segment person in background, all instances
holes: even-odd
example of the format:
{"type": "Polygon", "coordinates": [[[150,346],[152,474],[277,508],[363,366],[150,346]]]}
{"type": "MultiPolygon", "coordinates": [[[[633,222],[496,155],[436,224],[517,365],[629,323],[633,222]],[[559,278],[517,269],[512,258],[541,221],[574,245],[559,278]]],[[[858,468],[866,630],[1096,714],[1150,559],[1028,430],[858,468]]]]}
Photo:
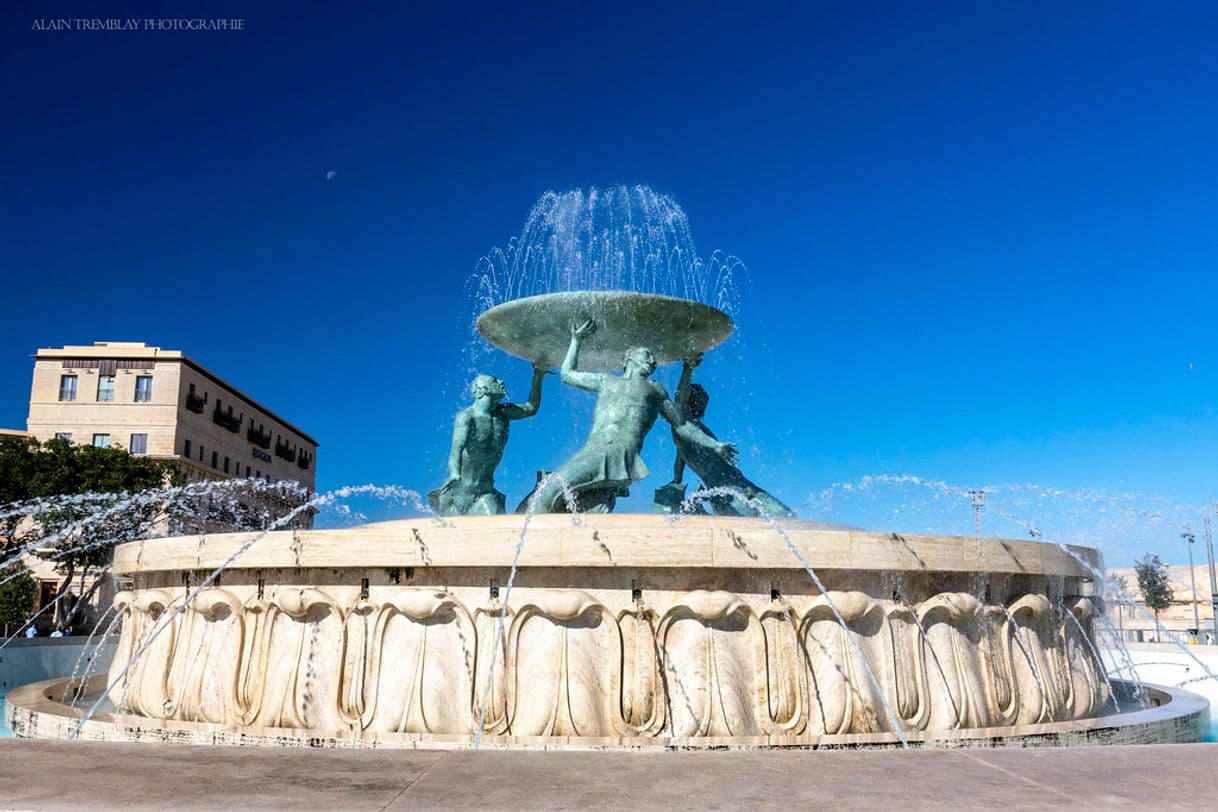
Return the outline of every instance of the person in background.
{"type": "Polygon", "coordinates": [[[31,625],[25,630],[25,636],[27,639],[32,638],[37,638],[38,634],[36,627],[31,625]]]}
{"type": "Polygon", "coordinates": [[[55,627],[57,628],[48,635],[52,638],[62,638],[64,635],[62,627],[55,627]]]}

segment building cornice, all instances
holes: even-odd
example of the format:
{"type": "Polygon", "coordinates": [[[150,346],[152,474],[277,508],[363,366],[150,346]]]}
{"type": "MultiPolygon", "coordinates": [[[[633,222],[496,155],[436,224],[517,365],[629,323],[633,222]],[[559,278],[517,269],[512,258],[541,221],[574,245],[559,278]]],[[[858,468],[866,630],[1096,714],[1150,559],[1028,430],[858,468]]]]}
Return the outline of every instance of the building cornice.
{"type": "Polygon", "coordinates": [[[317,440],[255,399],[178,350],[165,350],[151,346],[119,343],[99,346],[66,346],[62,348],[45,348],[37,350],[34,360],[109,359],[143,359],[161,362],[178,362],[184,364],[214,383],[225,388],[248,404],[295,433],[316,448],[320,447],[317,440]]]}

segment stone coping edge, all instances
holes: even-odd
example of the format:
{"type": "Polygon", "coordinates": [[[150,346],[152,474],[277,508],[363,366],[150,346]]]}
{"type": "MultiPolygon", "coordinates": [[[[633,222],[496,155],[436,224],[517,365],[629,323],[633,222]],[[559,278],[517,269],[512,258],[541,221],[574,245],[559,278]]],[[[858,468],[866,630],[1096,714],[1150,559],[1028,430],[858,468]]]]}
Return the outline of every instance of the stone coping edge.
{"type": "MultiPolygon", "coordinates": [[[[1157,706],[1090,719],[1017,726],[966,729],[950,733],[912,732],[907,735],[910,747],[930,749],[1186,743],[1201,741],[1210,723],[1209,703],[1204,697],[1180,688],[1145,684],[1157,706]]],[[[212,724],[150,719],[133,715],[98,712],[82,727],[81,740],[256,746],[371,749],[474,750],[474,736],[395,733],[360,736],[347,732],[329,732],[279,728],[237,728],[212,724]]],[[[480,746],[490,749],[554,750],[891,749],[902,746],[894,733],[874,733],[813,736],[666,738],[523,737],[484,735],[480,746]]],[[[88,707],[71,707],[53,699],[67,689],[71,680],[62,678],[24,685],[8,693],[4,720],[19,738],[69,739],[88,707]]],[[[89,677],[85,690],[92,696],[107,686],[107,675],[89,677]]],[[[1113,679],[1117,692],[1129,694],[1133,684],[1113,679]]]]}
{"type": "Polygon", "coordinates": [[[332,530],[295,530],[168,537],[123,543],[116,548],[113,569],[115,575],[186,570],[215,570],[235,556],[232,569],[337,569],[414,567],[510,567],[523,532],[525,540],[518,559],[521,567],[598,568],[802,569],[792,547],[815,569],[924,572],[980,572],[1093,578],[1092,568],[1102,571],[1102,558],[1096,549],[1035,541],[980,537],[912,535],[829,528],[815,523],[712,516],[687,516],[674,523],[668,515],[605,514],[574,517],[554,514],[533,517],[525,527],[525,517],[516,515],[400,520],[332,530]]]}

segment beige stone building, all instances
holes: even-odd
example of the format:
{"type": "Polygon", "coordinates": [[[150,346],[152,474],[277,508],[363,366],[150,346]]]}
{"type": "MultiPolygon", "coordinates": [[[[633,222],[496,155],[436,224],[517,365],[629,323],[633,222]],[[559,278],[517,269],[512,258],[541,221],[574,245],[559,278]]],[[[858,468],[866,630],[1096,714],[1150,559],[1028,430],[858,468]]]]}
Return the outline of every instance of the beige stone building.
{"type": "Polygon", "coordinates": [[[317,443],[312,437],[180,352],[132,342],[98,342],[93,345],[42,349],[36,353],[27,424],[28,434],[42,441],[62,437],[72,442],[122,448],[132,453],[176,462],[190,480],[250,477],[271,481],[296,481],[313,491],[315,480],[317,443]]]}
{"type": "Polygon", "coordinates": [[[1157,627],[1152,612],[1145,606],[1133,567],[1108,570],[1109,578],[1121,578],[1135,603],[1122,605],[1109,598],[1106,608],[1107,617],[1118,633],[1128,642],[1169,642],[1216,644],[1218,640],[1214,633],[1214,611],[1211,602],[1211,586],[1208,562],[1194,565],[1192,574],[1196,585],[1195,595],[1188,565],[1167,565],[1173,596],[1172,604],[1159,612],[1157,627]]]}
{"type": "MultiPolygon", "coordinates": [[[[60,437],[74,443],[120,448],[131,453],[174,462],[190,481],[254,478],[268,482],[291,481],[315,490],[317,442],[309,435],[179,351],[162,349],[132,342],[98,342],[93,345],[40,349],[36,353],[26,431],[0,430],[3,434],[34,437],[42,442],[60,437]]],[[[63,578],[48,561],[29,555],[25,562],[40,583],[38,610],[57,592],[63,578]]],[[[71,588],[83,595],[93,583],[90,578],[71,588]]],[[[292,525],[309,526],[312,515],[303,515],[292,525]]],[[[109,601],[108,589],[96,596],[99,607],[109,601]]],[[[272,514],[282,515],[284,504],[278,501],[272,514]]],[[[46,627],[50,619],[45,617],[39,624],[46,627]]]]}

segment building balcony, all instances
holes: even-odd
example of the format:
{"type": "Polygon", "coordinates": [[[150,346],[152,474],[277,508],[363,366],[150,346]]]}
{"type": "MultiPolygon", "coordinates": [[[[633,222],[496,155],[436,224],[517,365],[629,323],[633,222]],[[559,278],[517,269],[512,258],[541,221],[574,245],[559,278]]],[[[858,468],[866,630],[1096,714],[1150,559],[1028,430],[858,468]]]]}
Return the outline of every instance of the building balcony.
{"type": "Polygon", "coordinates": [[[185,405],[188,410],[197,414],[203,414],[206,403],[205,399],[193,393],[187,393],[185,403],[185,405]]]}
{"type": "Polygon", "coordinates": [[[303,450],[299,452],[296,460],[298,467],[302,469],[309,469],[312,459],[312,454],[303,450]]]}
{"type": "Polygon", "coordinates": [[[243,421],[243,415],[235,415],[230,406],[227,411],[222,411],[218,406],[213,412],[213,422],[225,428],[229,431],[235,433],[239,432],[243,421]]]}
{"type": "Polygon", "coordinates": [[[251,443],[264,449],[270,449],[272,442],[272,436],[270,432],[258,429],[251,425],[247,431],[247,438],[251,443]]]}
{"type": "Polygon", "coordinates": [[[286,442],[278,441],[275,447],[275,455],[289,462],[293,462],[297,461],[297,449],[286,442]]]}

